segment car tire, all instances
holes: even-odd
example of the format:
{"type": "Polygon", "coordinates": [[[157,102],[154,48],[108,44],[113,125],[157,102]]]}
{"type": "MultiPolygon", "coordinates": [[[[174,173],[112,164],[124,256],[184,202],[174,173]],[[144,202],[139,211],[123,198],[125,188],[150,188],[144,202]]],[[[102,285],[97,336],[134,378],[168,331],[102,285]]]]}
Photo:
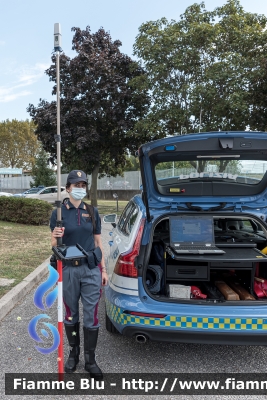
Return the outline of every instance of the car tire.
{"type": "Polygon", "coordinates": [[[106,330],[111,333],[119,333],[119,332],[112,323],[107,314],[107,312],[105,312],[106,326],[106,330]]]}
{"type": "Polygon", "coordinates": [[[64,198],[62,202],[62,204],[64,204],[70,199],[68,198],[64,198]]]}

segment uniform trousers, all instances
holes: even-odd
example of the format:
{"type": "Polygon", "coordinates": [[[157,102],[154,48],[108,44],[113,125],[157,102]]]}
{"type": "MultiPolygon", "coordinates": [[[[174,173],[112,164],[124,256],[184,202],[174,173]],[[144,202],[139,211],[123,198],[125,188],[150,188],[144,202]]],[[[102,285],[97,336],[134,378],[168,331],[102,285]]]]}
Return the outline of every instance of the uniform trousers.
{"type": "Polygon", "coordinates": [[[64,324],[76,324],[79,320],[79,299],[81,299],[83,306],[83,326],[86,328],[95,328],[99,327],[97,314],[99,301],[101,293],[101,274],[99,266],[89,270],[88,264],[85,263],[79,266],[63,266],[63,299],[66,311],[64,322],[64,324]]]}

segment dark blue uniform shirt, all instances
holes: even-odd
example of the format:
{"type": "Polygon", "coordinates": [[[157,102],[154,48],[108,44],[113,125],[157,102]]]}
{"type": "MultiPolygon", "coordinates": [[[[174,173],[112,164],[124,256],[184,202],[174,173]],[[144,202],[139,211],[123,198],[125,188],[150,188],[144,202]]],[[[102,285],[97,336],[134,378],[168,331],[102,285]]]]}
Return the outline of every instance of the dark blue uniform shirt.
{"type": "MultiPolygon", "coordinates": [[[[62,205],[62,215],[63,227],[65,228],[64,235],[62,239],[63,244],[70,246],[76,245],[76,243],[80,244],[86,251],[94,250],[95,246],[94,241],[94,234],[101,234],[101,220],[99,216],[98,210],[94,207],[95,223],[95,232],[93,232],[93,226],[92,222],[84,203],[82,201],[78,208],[75,208],[69,200],[67,203],[62,205]]],[[[50,221],[50,225],[51,231],[56,227],[57,213],[57,208],[52,213],[50,221]]]]}

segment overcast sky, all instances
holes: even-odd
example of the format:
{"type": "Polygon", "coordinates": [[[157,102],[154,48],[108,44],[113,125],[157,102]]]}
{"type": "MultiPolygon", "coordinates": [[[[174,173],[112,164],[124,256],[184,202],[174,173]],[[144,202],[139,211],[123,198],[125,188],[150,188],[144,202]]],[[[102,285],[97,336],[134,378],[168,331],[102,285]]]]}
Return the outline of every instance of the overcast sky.
{"type": "MultiPolygon", "coordinates": [[[[51,64],[51,55],[53,48],[53,41],[54,23],[60,22],[62,33],[62,48],[68,56],[73,57],[75,53],[71,49],[71,42],[73,34],[71,27],[77,27],[84,29],[89,24],[93,33],[101,27],[110,32],[112,39],[119,39],[122,43],[121,51],[131,56],[134,42],[140,25],[144,22],[164,18],[178,20],[180,16],[188,6],[202,1],[186,0],[82,0],[77,1],[69,0],[0,0],[1,17],[0,30],[0,122],[9,119],[25,120],[30,118],[26,110],[29,103],[37,105],[40,98],[50,101],[54,98],[51,94],[52,85],[43,71],[51,64]]],[[[245,11],[267,15],[267,0],[240,0],[245,11]]],[[[205,0],[206,9],[211,10],[226,3],[226,0],[205,0]]]]}

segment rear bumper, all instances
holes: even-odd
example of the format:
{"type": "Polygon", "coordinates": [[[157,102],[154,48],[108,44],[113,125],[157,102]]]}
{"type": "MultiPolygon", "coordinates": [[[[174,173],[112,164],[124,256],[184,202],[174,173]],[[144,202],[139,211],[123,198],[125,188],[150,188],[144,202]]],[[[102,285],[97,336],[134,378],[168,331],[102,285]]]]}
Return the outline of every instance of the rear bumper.
{"type": "Polygon", "coordinates": [[[196,331],[192,332],[186,331],[174,331],[167,329],[157,329],[155,328],[151,329],[146,327],[134,326],[127,326],[122,330],[122,334],[128,337],[133,337],[136,335],[144,335],[148,339],[154,341],[174,342],[183,343],[211,344],[226,345],[248,345],[267,346],[267,333],[261,333],[225,332],[207,332],[209,331],[202,332],[196,331]]]}
{"type": "Polygon", "coordinates": [[[119,294],[112,290],[109,290],[105,299],[107,315],[118,331],[124,335],[130,337],[140,334],[145,336],[152,341],[159,341],[189,343],[246,345],[267,345],[267,309],[266,305],[258,307],[252,306],[205,306],[193,304],[193,305],[169,303],[150,302],[142,303],[139,297],[119,294]],[[162,313],[164,316],[158,317],[156,316],[162,313]],[[147,313],[151,315],[141,315],[147,313]]]}

